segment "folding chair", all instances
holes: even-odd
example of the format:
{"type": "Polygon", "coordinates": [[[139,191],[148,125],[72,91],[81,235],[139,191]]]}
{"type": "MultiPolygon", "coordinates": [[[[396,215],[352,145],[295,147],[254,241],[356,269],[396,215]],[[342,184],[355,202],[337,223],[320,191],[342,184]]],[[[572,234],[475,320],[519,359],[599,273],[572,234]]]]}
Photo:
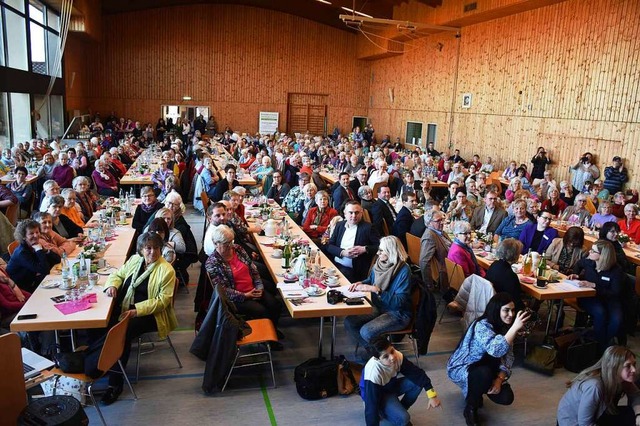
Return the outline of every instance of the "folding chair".
{"type": "MultiPolygon", "coordinates": [[[[410,322],[405,329],[400,330],[386,333],[387,336],[398,335],[407,335],[411,342],[416,360],[416,364],[419,368],[419,355],[418,351],[417,340],[415,337],[415,318],[416,320],[418,306],[420,302],[420,293],[419,289],[415,288],[412,293],[412,317],[410,322]]],[[[402,344],[408,344],[408,342],[398,342],[393,345],[402,344]]]]}
{"type": "MultiPolygon", "coordinates": [[[[447,258],[445,258],[445,262],[449,281],[449,286],[457,291],[459,290],[465,278],[464,273],[461,266],[455,263],[447,258]]],[[[446,310],[446,305],[442,310],[438,324],[442,323],[443,317],[446,310]]]]}

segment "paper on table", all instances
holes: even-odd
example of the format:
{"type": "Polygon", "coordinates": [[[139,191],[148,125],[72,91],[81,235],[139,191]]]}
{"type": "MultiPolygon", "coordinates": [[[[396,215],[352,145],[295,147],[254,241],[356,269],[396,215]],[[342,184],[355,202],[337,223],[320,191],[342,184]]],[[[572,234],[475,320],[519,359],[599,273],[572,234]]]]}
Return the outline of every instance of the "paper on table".
{"type": "Polygon", "coordinates": [[[355,298],[366,297],[368,293],[362,292],[352,292],[348,290],[350,286],[341,286],[333,289],[338,290],[338,291],[342,292],[345,297],[351,298],[355,298]]]}
{"type": "Polygon", "coordinates": [[[570,285],[574,287],[582,288],[580,285],[580,281],[578,280],[572,280],[566,279],[562,281],[562,282],[570,285]]]}
{"type": "Polygon", "coordinates": [[[299,284],[298,282],[290,283],[286,283],[282,282],[277,284],[277,288],[278,288],[284,292],[289,291],[296,291],[300,292],[304,290],[303,289],[299,284]]]}

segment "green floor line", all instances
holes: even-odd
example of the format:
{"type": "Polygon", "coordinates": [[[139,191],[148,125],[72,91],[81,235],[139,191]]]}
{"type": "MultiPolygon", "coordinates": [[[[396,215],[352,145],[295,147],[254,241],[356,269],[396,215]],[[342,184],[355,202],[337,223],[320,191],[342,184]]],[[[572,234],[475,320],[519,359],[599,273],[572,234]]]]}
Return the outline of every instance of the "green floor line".
{"type": "Polygon", "coordinates": [[[194,331],[194,327],[179,327],[174,330],[175,331],[194,331]]]}
{"type": "Polygon", "coordinates": [[[261,391],[263,398],[267,411],[269,418],[271,426],[277,426],[277,423],[275,417],[265,384],[262,376],[260,376],[259,380],[261,391]]]}

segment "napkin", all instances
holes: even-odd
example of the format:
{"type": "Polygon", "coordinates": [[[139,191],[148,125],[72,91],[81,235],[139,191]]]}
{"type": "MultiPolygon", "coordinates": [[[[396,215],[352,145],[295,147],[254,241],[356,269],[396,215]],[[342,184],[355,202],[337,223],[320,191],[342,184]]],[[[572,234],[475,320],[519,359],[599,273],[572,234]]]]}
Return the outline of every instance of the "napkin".
{"type": "Polygon", "coordinates": [[[65,315],[67,315],[86,310],[91,308],[91,303],[85,299],[78,301],[70,301],[57,304],[54,305],[59,311],[65,315]]]}

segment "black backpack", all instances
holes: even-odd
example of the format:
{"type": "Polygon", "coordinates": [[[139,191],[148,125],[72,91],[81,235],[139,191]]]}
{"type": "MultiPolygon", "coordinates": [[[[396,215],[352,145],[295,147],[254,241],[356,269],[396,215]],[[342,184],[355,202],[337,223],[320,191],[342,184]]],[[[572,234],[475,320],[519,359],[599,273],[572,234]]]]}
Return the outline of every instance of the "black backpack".
{"type": "Polygon", "coordinates": [[[296,390],[301,397],[308,400],[315,400],[330,397],[338,394],[338,386],[337,382],[338,370],[338,362],[334,360],[327,360],[324,358],[311,358],[296,367],[294,371],[294,378],[296,385],[296,390]]]}

